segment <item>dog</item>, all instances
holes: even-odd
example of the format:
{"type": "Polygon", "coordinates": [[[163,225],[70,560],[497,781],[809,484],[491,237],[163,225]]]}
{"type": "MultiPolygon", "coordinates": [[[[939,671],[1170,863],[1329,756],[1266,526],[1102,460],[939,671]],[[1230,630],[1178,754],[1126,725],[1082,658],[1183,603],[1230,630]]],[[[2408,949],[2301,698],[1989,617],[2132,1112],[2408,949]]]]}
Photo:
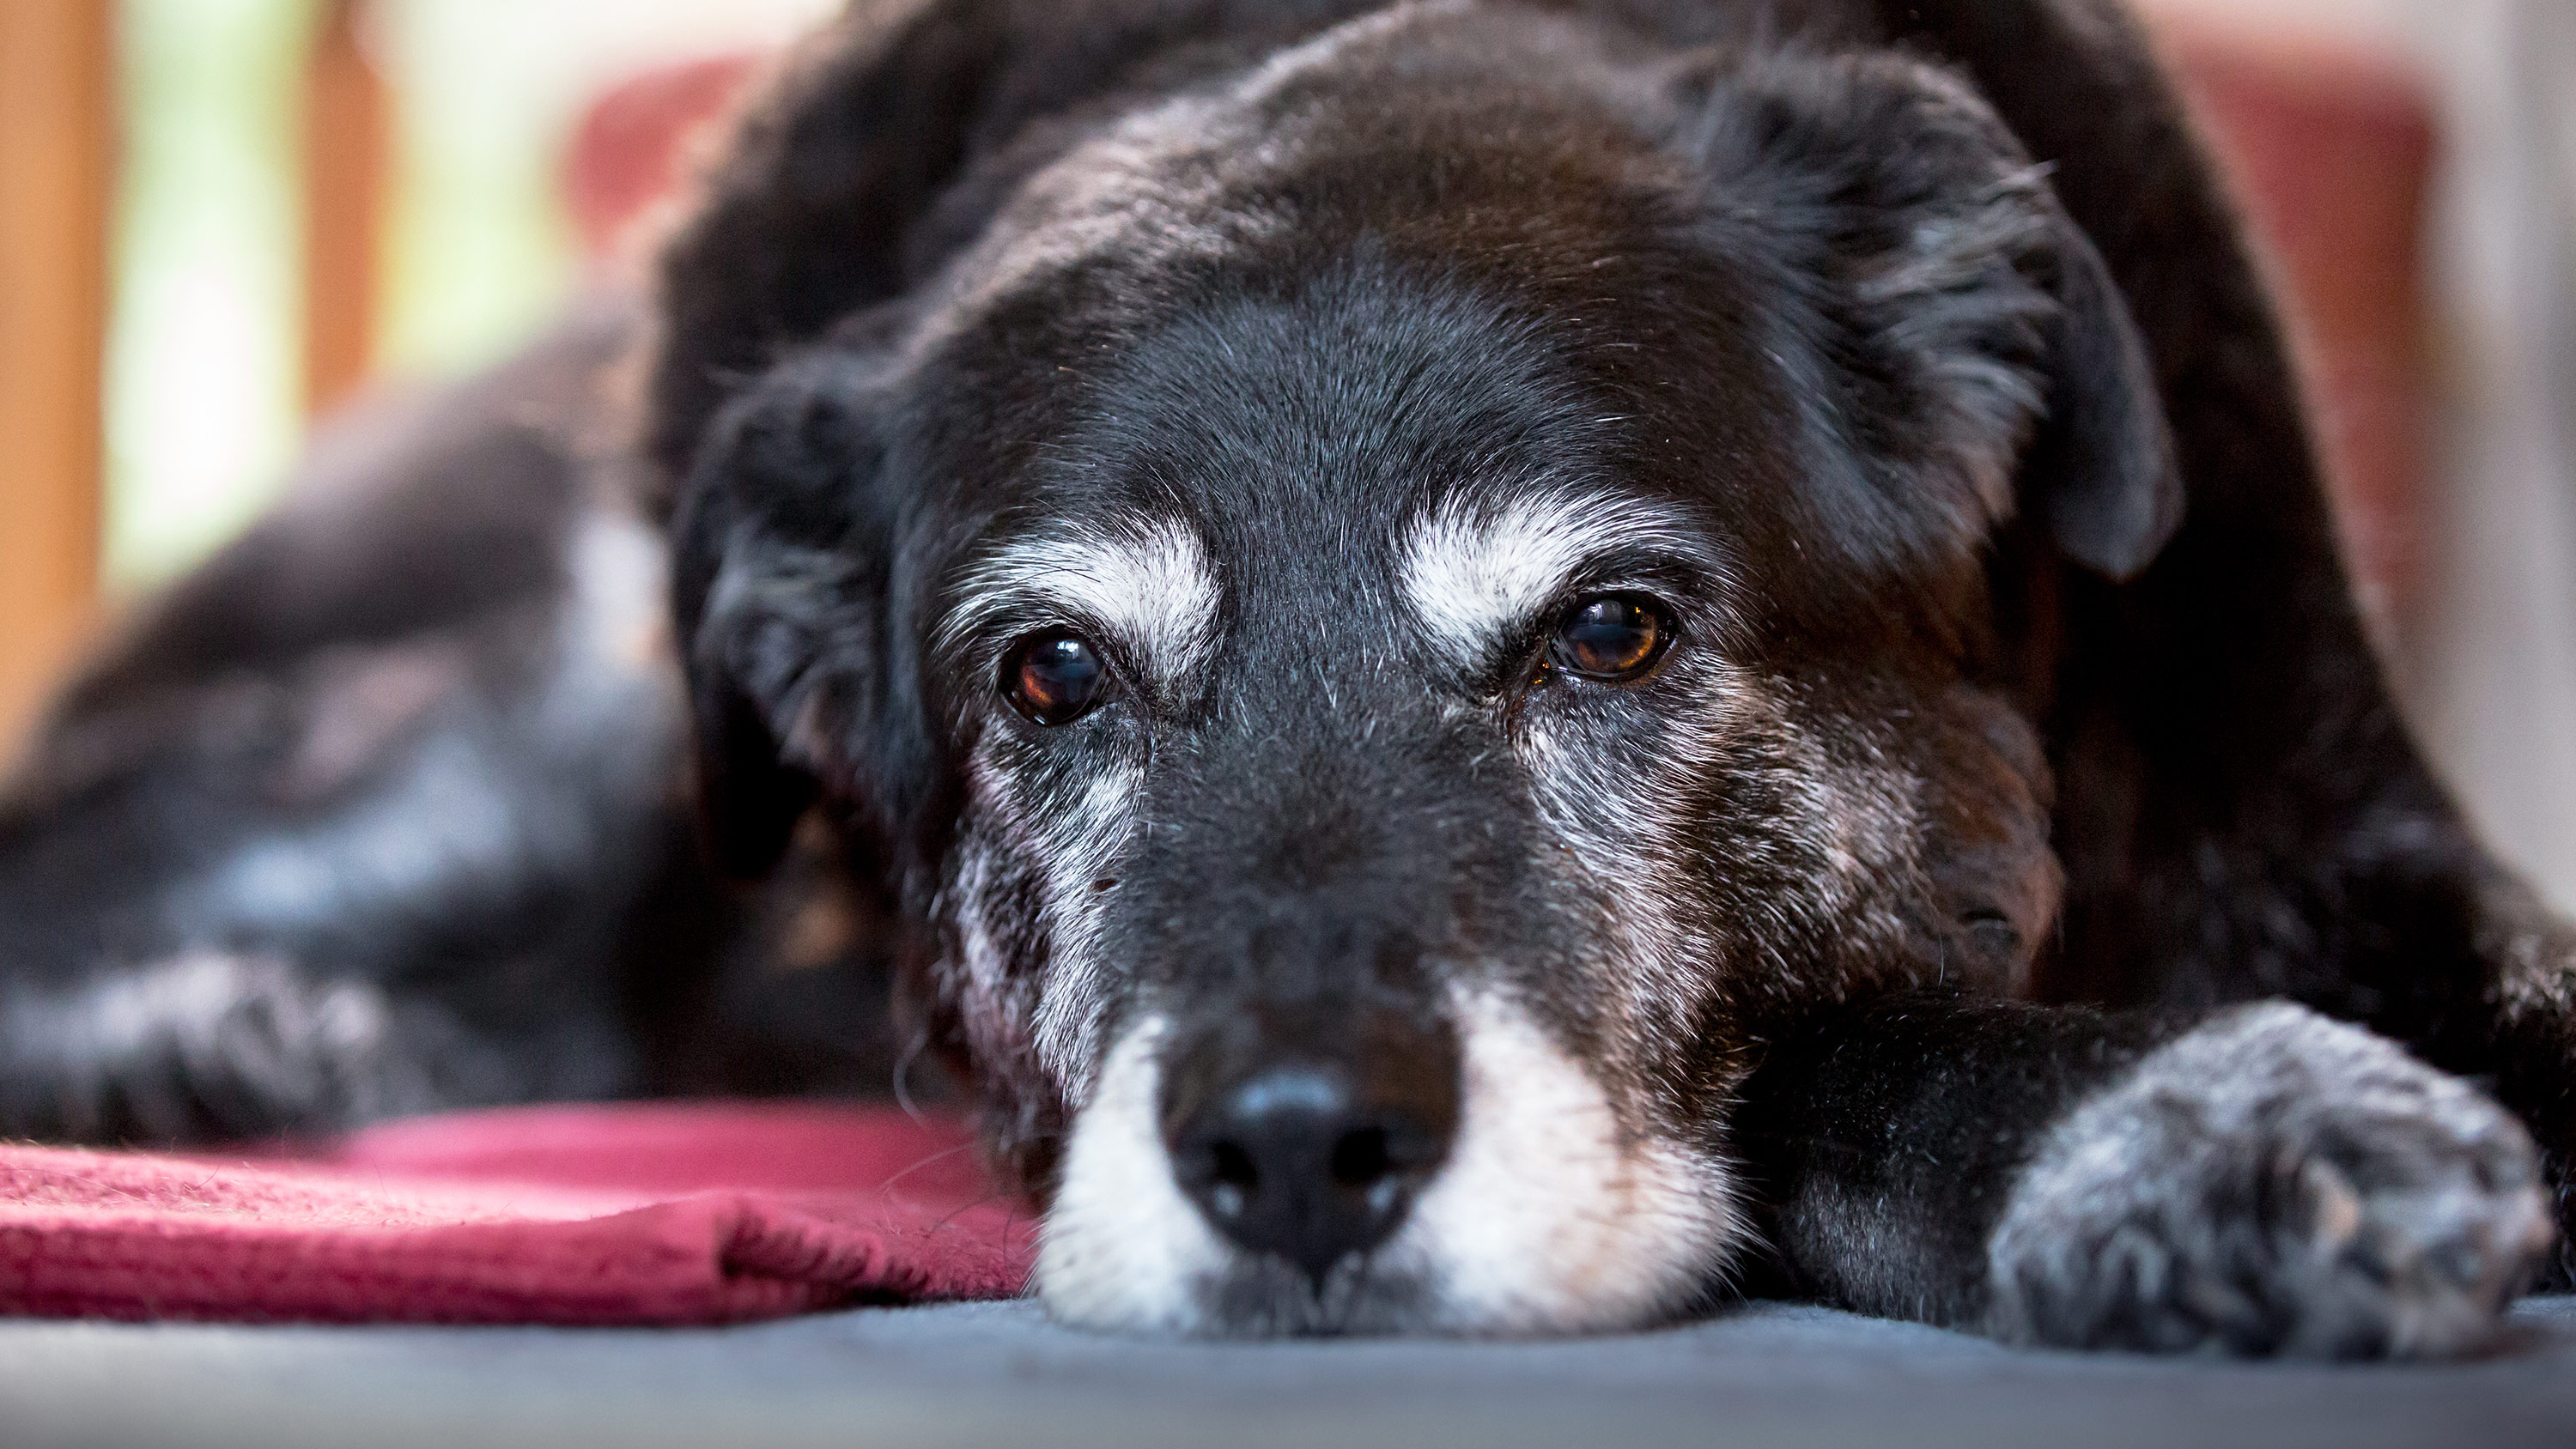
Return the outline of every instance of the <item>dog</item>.
{"type": "Polygon", "coordinates": [[[2227,202],[2130,19],[2104,0],[927,0],[859,6],[786,60],[706,174],[641,311],[610,304],[464,395],[328,448],[298,500],[145,614],[63,697],[0,817],[0,1129],[52,1137],[192,1139],[527,1096],[848,1088],[937,1056],[1046,1218],[1035,1290],[1065,1323],[1145,1334],[1568,1333],[1656,1324],[1739,1291],[1777,1291],[2042,1345],[2340,1358],[2472,1351],[2536,1275],[2563,1282],[2576,1093],[2576,937],[2473,841],[2394,715],[2339,564],[2292,375],[2227,202]]]}

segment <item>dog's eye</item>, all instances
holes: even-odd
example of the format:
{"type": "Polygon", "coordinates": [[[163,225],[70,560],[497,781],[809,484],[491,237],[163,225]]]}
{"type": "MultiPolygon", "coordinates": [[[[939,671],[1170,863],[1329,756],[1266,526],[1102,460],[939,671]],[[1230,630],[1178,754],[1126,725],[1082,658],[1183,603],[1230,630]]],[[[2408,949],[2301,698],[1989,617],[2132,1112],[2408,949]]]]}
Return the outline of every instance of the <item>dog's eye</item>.
{"type": "Polygon", "coordinates": [[[1602,596],[1579,602],[1560,623],[1550,652],[1555,663],[1569,673],[1593,679],[1624,679],[1640,674],[1658,659],[1671,634],[1660,614],[1648,604],[1628,596],[1602,596]]]}
{"type": "Polygon", "coordinates": [[[1032,638],[1015,649],[1005,664],[1003,686],[1014,707],[1033,722],[1049,726],[1068,724],[1090,711],[1104,693],[1109,678],[1099,657],[1087,642],[1069,633],[1051,633],[1032,638]]]}

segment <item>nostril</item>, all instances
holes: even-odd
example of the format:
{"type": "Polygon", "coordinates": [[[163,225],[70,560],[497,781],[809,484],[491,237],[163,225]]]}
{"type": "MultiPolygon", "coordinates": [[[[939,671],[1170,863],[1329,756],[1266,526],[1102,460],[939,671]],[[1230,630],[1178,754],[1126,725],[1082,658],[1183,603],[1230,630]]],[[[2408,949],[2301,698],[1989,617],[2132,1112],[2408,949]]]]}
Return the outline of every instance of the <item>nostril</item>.
{"type": "Polygon", "coordinates": [[[1280,1051],[1276,1027],[1255,1033],[1219,1027],[1175,1056],[1167,1070],[1162,1110],[1164,1142],[1175,1183],[1201,1210],[1208,1224],[1236,1246],[1300,1268],[1319,1294],[1333,1268],[1393,1237],[1447,1154],[1456,1124],[1457,1065],[1453,1045],[1444,1034],[1408,1033],[1365,1015],[1356,1034],[1342,1021],[1300,1029],[1300,1039],[1356,1036],[1328,1052],[1280,1051]]]}
{"type": "Polygon", "coordinates": [[[1374,1185],[1389,1174],[1393,1167],[1388,1148],[1388,1134],[1381,1128],[1370,1127],[1347,1132],[1334,1144],[1328,1168],[1336,1181],[1347,1188],[1365,1189],[1374,1185]]]}
{"type": "Polygon", "coordinates": [[[1255,1158],[1242,1144],[1229,1140],[1219,1140],[1210,1146],[1211,1169],[1206,1203],[1213,1212],[1227,1219],[1240,1218],[1260,1191],[1261,1175],[1255,1158]]]}

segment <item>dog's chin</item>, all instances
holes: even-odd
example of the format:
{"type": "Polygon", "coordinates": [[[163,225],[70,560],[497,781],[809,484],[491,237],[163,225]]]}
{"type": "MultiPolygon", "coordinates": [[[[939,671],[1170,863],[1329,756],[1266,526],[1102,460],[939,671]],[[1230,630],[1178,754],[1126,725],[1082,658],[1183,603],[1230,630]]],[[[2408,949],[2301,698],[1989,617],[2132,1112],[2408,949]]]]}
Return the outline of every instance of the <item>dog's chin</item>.
{"type": "Polygon", "coordinates": [[[1176,1184],[1156,1122],[1163,1019],[1142,1020],[1113,1046],[1072,1134],[1058,1195],[1043,1232],[1036,1286],[1049,1313],[1069,1326],[1138,1334],[1215,1337],[1339,1334],[1553,1335],[1630,1329],[1662,1321],[1708,1298],[1747,1233],[1727,1165],[1623,1129],[1604,1089],[1526,1015],[1499,997],[1477,996],[1458,1003],[1464,1070],[1460,1131],[1447,1160],[1393,1237],[1368,1254],[1342,1261],[1317,1284],[1280,1259],[1244,1252],[1214,1232],[1176,1184]]]}

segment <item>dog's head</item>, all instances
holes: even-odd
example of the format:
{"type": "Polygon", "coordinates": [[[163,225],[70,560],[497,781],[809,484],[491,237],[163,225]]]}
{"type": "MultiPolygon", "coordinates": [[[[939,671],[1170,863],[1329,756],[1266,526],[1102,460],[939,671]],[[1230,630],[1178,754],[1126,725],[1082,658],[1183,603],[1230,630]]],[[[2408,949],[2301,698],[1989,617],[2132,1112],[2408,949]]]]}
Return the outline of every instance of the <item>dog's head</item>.
{"type": "Polygon", "coordinates": [[[2140,345],[2099,262],[2003,127],[1955,77],[1894,55],[1634,49],[1576,22],[1457,5],[1410,7],[1318,32],[1246,69],[1019,130],[994,129],[990,40],[939,12],[806,63],[672,252],[656,443],[679,485],[677,589],[718,846],[756,869],[818,797],[892,876],[918,929],[918,974],[985,1096],[994,1139],[1051,1201],[1038,1284],[1056,1313],[1082,1323],[1185,1331],[1554,1330],[1644,1322],[1707,1291],[1748,1233],[1727,1105],[1770,1023],[1870,984],[1945,976],[2010,987],[2056,909],[2045,761],[2003,684],[1987,550],[2015,516],[2103,572],[2135,571],[2171,531],[2179,501],[2140,345]],[[1003,137],[981,152],[925,126],[942,105],[1003,137]]]}

